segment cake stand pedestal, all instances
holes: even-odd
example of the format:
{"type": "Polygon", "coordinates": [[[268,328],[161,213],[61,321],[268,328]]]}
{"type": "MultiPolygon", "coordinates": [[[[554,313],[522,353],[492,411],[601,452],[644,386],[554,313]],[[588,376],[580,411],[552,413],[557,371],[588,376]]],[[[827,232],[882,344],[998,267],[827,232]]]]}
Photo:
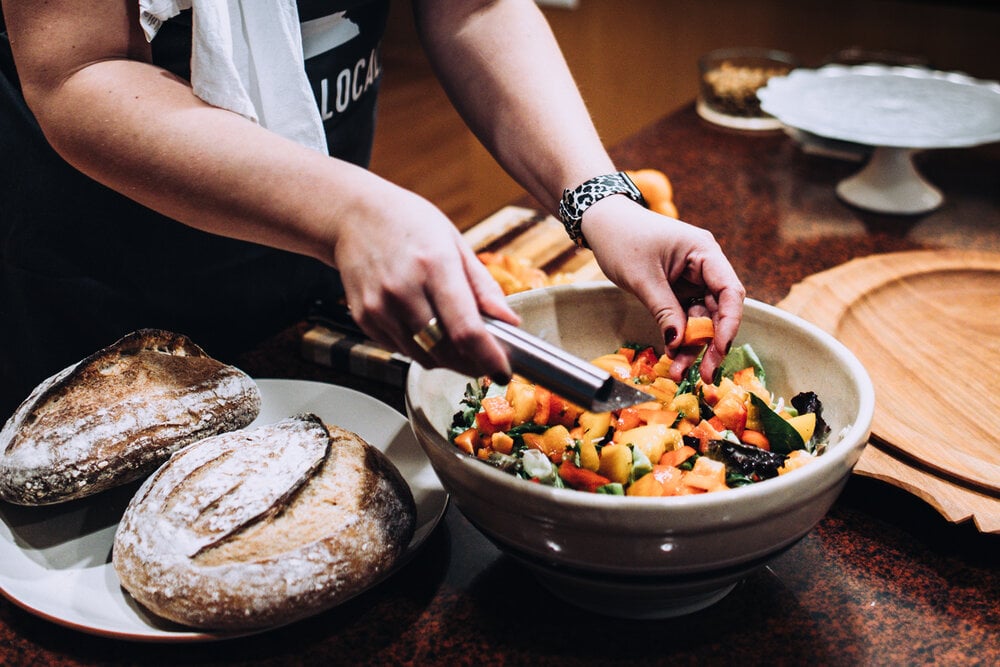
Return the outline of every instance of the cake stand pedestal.
{"type": "Polygon", "coordinates": [[[862,170],[838,183],[835,191],[842,200],[857,207],[875,212],[895,214],[917,214],[929,212],[940,206],[944,200],[942,192],[925,179],[917,170],[912,160],[913,149],[889,147],[877,147],[866,165],[862,170]]]}

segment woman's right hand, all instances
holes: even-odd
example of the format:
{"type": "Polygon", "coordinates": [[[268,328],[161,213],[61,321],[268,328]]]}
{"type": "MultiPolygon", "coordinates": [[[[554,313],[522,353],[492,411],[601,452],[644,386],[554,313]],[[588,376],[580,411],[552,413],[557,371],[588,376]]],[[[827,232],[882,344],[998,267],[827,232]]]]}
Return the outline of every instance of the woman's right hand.
{"type": "Polygon", "coordinates": [[[384,182],[379,198],[353,213],[354,224],[339,223],[334,244],[333,263],[340,271],[348,304],[354,319],[369,337],[407,355],[426,367],[443,366],[471,375],[488,375],[499,382],[506,382],[512,374],[506,352],[484,326],[481,313],[515,324],[520,320],[506,303],[503,292],[448,218],[428,201],[413,193],[384,182]],[[426,352],[414,339],[414,335],[426,326],[435,317],[444,332],[443,339],[426,352]]]}

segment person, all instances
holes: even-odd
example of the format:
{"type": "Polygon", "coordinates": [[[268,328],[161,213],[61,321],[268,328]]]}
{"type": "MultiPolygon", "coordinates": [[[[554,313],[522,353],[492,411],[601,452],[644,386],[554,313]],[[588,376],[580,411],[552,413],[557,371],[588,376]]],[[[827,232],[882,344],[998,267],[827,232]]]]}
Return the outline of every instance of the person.
{"type": "MultiPolygon", "coordinates": [[[[151,41],[142,32],[137,0],[2,0],[4,40],[0,40],[0,300],[3,408],[9,414],[39,381],[134,329],[152,327],[182,332],[223,360],[302,318],[311,300],[339,295],[366,334],[429,367],[442,365],[473,375],[488,374],[502,380],[512,372],[504,349],[484,328],[480,314],[518,323],[499,288],[446,216],[429,201],[368,171],[381,62],[376,58],[386,22],[388,0],[298,0],[298,19],[312,27],[334,16],[351,21],[351,37],[303,60],[322,115],[328,155],[196,96],[191,85],[192,14],[188,10],[166,21],[151,41]],[[427,340],[427,324],[436,321],[442,340],[427,340]],[[346,72],[350,95],[335,89],[346,72]]],[[[429,58],[464,120],[507,171],[552,213],[560,212],[570,231],[591,248],[608,278],[639,297],[656,317],[668,349],[676,351],[689,314],[711,314],[717,337],[704,356],[702,375],[710,377],[738,331],[745,291],[711,232],[652,212],[622,187],[547,23],[532,0],[413,0],[414,21],[429,58]]],[[[692,359],[679,355],[675,375],[692,359]]]]}

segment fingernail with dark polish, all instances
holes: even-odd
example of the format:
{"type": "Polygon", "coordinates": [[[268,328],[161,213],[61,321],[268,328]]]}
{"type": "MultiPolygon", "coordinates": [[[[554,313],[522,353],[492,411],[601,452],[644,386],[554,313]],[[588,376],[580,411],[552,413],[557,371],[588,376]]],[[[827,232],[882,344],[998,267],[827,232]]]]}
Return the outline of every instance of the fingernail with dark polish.
{"type": "Polygon", "coordinates": [[[512,379],[511,375],[502,373],[491,375],[492,382],[498,385],[504,386],[510,383],[511,379],[512,379]]]}
{"type": "Polygon", "coordinates": [[[732,345],[732,341],[729,341],[726,346],[725,349],[725,354],[727,354],[730,352],[732,345]]]}
{"type": "Polygon", "coordinates": [[[665,332],[664,336],[664,340],[665,344],[669,346],[677,337],[677,330],[673,327],[668,327],[665,332]]]}

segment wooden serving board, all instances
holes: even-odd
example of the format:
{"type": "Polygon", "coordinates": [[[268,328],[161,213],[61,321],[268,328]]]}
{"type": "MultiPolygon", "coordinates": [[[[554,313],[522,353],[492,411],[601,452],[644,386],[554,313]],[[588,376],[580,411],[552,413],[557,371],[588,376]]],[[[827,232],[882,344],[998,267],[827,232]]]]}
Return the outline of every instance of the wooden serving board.
{"type": "Polygon", "coordinates": [[[810,277],[795,286],[778,306],[811,321],[836,337],[856,354],[871,375],[876,392],[876,408],[870,445],[856,468],[857,473],[889,481],[923,498],[953,522],[972,518],[983,532],[1000,532],[1000,253],[949,250],[894,253],[861,258],[810,277]]]}
{"type": "Polygon", "coordinates": [[[562,224],[553,217],[530,208],[507,206],[463,232],[463,236],[476,252],[500,252],[526,260],[532,267],[540,269],[550,276],[562,274],[563,282],[601,280],[605,277],[591,251],[576,246],[569,238],[562,224]]]}

